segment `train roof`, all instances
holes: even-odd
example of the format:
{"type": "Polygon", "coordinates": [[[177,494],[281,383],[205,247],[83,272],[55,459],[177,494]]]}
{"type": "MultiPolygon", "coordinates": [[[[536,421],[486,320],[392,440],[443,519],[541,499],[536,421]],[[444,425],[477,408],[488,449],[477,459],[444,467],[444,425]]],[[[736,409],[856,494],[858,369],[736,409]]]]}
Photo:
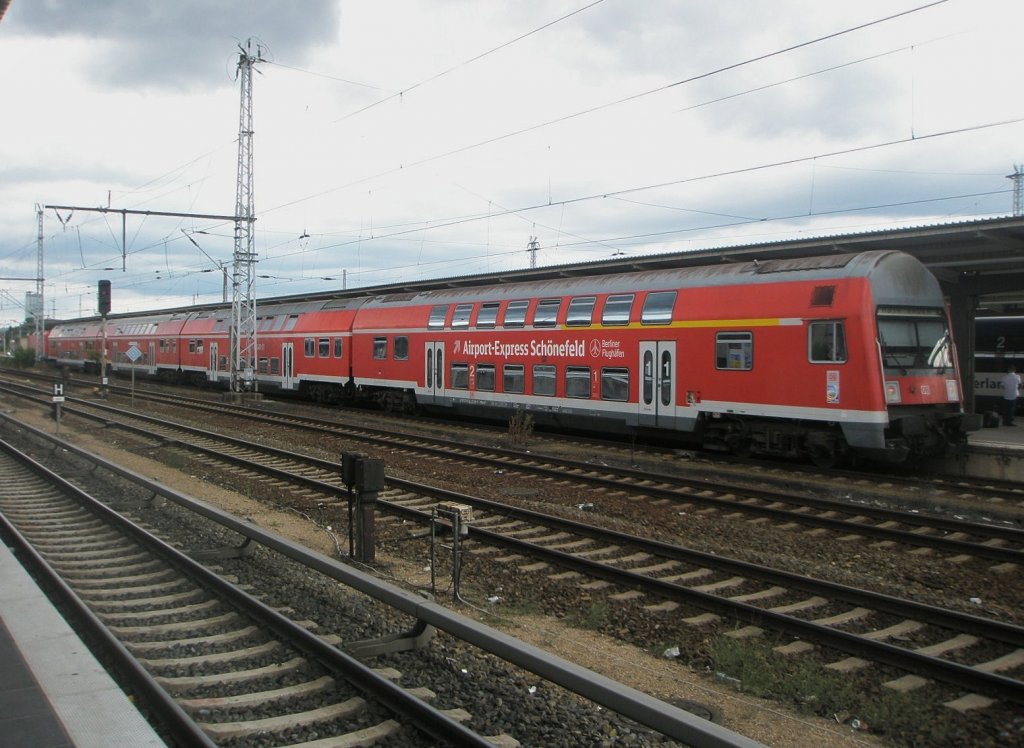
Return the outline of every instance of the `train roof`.
{"type": "MultiPolygon", "coordinates": [[[[929,286],[927,293],[941,294],[937,280],[920,261],[908,254],[895,250],[873,250],[868,252],[721,263],[686,267],[628,271],[612,274],[579,275],[495,284],[462,286],[388,293],[374,293],[375,289],[340,290],[332,294],[316,294],[314,298],[291,296],[268,298],[257,302],[257,316],[286,312],[296,313],[402,304],[434,304],[530,297],[617,293],[637,291],[780,282],[801,280],[822,281],[858,277],[870,277],[877,303],[903,304],[909,295],[917,296],[929,286]]],[[[230,314],[231,304],[220,303],[164,310],[109,315],[108,320],[130,319],[139,322],[194,318],[224,318],[230,314]]],[[[64,321],[62,325],[76,325],[101,320],[95,317],[64,321]]]]}
{"type": "Polygon", "coordinates": [[[700,266],[685,268],[639,271],[614,275],[599,275],[520,282],[497,285],[379,295],[366,302],[366,308],[402,303],[412,304],[438,304],[465,301],[496,301],[514,298],[618,293],[798,281],[824,281],[858,277],[870,278],[877,302],[884,304],[905,304],[907,297],[922,294],[941,294],[938,283],[924,265],[910,255],[892,250],[878,250],[868,252],[700,266]]]}

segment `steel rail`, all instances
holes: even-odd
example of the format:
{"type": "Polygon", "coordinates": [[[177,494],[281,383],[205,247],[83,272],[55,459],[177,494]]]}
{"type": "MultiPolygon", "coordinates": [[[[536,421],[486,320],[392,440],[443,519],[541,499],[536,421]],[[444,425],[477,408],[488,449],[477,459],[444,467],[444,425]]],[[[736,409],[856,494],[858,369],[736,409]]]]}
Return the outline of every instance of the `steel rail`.
{"type": "Polygon", "coordinates": [[[236,532],[419,620],[446,631],[463,640],[674,739],[708,748],[765,748],[762,744],[697,716],[465,617],[434,602],[346,565],[157,482],[64,440],[23,423],[5,413],[0,413],[0,421],[14,426],[136,484],[151,492],[236,532]]]}
{"type": "MultiPolygon", "coordinates": [[[[956,630],[975,633],[989,639],[1024,648],[1024,628],[976,616],[745,562],[599,527],[552,515],[535,512],[499,502],[387,475],[387,486],[460,503],[464,503],[502,515],[565,530],[603,541],[625,543],[642,550],[667,558],[694,564],[708,565],[770,583],[779,583],[811,593],[822,592],[851,604],[868,605],[881,612],[917,619],[956,630]]],[[[304,486],[347,502],[349,490],[340,483],[340,463],[195,429],[211,440],[225,440],[259,454],[263,452],[301,465],[306,464],[338,476],[338,482],[334,483],[251,460],[245,457],[175,439],[164,438],[164,442],[201,452],[244,468],[304,486]]],[[[381,506],[391,513],[423,521],[428,514],[381,499],[381,506]]],[[[151,438],[152,432],[127,424],[118,425],[151,438]]],[[[479,528],[469,525],[469,535],[482,532],[479,528]]]]}
{"type": "MultiPolygon", "coordinates": [[[[520,451],[499,447],[454,444],[449,440],[429,436],[396,434],[387,430],[360,425],[358,438],[378,444],[462,459],[490,466],[514,466],[518,469],[543,474],[550,474],[552,469],[544,464],[571,471],[574,479],[601,487],[619,490],[625,488],[617,479],[586,473],[609,472],[639,482],[662,484],[658,486],[638,486],[638,490],[675,501],[683,500],[726,509],[738,510],[776,520],[791,520],[831,530],[865,529],[862,533],[877,537],[890,530],[847,520],[803,514],[793,517],[790,510],[747,504],[715,497],[680,493],[677,489],[727,493],[768,503],[774,502],[811,507],[826,512],[837,512],[851,516],[866,515],[880,522],[894,522],[913,527],[929,527],[952,533],[964,533],[1004,540],[1024,545],[1024,529],[996,523],[978,523],[939,516],[846,502],[765,488],[752,489],[745,485],[685,477],[623,467],[612,468],[553,456],[539,455],[526,456],[520,451]]],[[[155,401],[180,400],[195,408],[238,415],[247,418],[315,432],[325,430],[337,433],[345,424],[304,416],[270,414],[251,407],[231,407],[184,396],[147,393],[138,397],[155,401]]],[[[1024,550],[1016,558],[997,548],[989,557],[997,561],[1020,562],[1024,557],[1024,550]]],[[[67,397],[67,401],[118,411],[116,407],[78,398],[67,397]]],[[[912,534],[902,542],[921,545],[912,541],[926,536],[912,534]]],[[[946,539],[929,536],[927,545],[935,547],[932,542],[946,539]]],[[[343,437],[353,436],[352,430],[339,433],[343,437]]],[[[947,551],[954,554],[964,550],[953,547],[947,551]]]]}
{"type": "MultiPolygon", "coordinates": [[[[999,562],[1024,564],[1024,549],[1002,547],[884,527],[764,506],[688,494],[656,486],[625,483],[606,477],[557,471],[551,468],[500,462],[501,467],[525,470],[562,480],[569,478],[611,490],[631,490],[658,498],[703,504],[764,517],[780,522],[795,522],[844,534],[854,534],[919,547],[929,547],[953,555],[966,554],[999,562]]],[[[114,412],[149,423],[181,430],[191,434],[229,443],[248,449],[256,449],[290,459],[317,465],[323,469],[336,469],[335,463],[268,446],[131,411],[124,411],[113,406],[69,397],[71,402],[101,410],[114,412]]],[[[935,522],[946,529],[959,528],[960,532],[993,533],[1002,538],[1009,537],[1024,545],[1024,531],[997,526],[954,523],[947,527],[948,521],[940,518],[935,522]]],[[[896,515],[900,522],[925,527],[934,526],[929,517],[883,510],[882,516],[896,515]]],[[[805,500],[789,495],[743,489],[749,497],[760,499],[764,495],[792,504],[805,500]]],[[[482,456],[478,458],[459,452],[454,453],[449,449],[435,449],[435,453],[448,459],[469,459],[493,465],[497,463],[482,456]]],[[[842,511],[853,515],[861,508],[865,514],[875,511],[870,507],[853,507],[839,502],[824,502],[832,510],[843,507],[842,511]]],[[[660,475],[634,471],[630,477],[647,482],[662,482],[660,475]]],[[[715,489],[737,494],[742,492],[732,487],[719,488],[706,483],[695,482],[702,490],[715,489]]],[[[592,472],[608,472],[592,466],[582,467],[577,463],[567,461],[562,465],[592,472]]],[[[97,417],[65,404],[64,411],[92,418],[97,417]]],[[[532,461],[544,461],[557,465],[562,464],[561,460],[538,457],[532,461]]],[[[807,503],[821,507],[822,500],[807,499],[807,503]]],[[[117,424],[121,428],[132,429],[131,424],[117,424]]],[[[183,446],[190,446],[187,442],[175,440],[183,446]]],[[[671,482],[671,476],[663,482],[671,482]]]]}
{"type": "MultiPolygon", "coordinates": [[[[855,605],[866,605],[881,612],[903,617],[918,619],[937,625],[973,633],[1018,647],[1024,647],[1024,627],[1017,626],[871,591],[748,563],[735,559],[599,527],[478,497],[402,479],[387,475],[387,486],[393,488],[466,504],[515,518],[611,543],[625,543],[654,554],[694,565],[710,565],[729,572],[814,593],[824,593],[855,605]]],[[[211,441],[225,440],[256,453],[265,453],[300,464],[306,464],[338,475],[338,484],[214,449],[165,438],[164,442],[207,454],[218,459],[332,496],[341,501],[348,501],[348,491],[340,482],[340,463],[201,431],[211,441]]],[[[381,506],[389,512],[423,521],[427,513],[382,499],[381,506]]],[[[128,424],[118,424],[147,437],[153,438],[153,432],[128,424]]],[[[484,531],[469,525],[470,535],[484,531]]]]}
{"type": "MultiPolygon", "coordinates": [[[[947,490],[966,490],[977,495],[995,498],[1019,497],[1024,491],[1024,487],[1020,483],[995,479],[984,479],[984,486],[973,481],[967,476],[950,475],[943,478],[933,476],[931,486],[924,480],[888,471],[880,473],[867,473],[850,470],[833,469],[828,471],[828,475],[860,480],[866,478],[882,478],[887,482],[917,488],[928,488],[937,487],[947,490]]],[[[345,423],[308,416],[292,416],[268,414],[264,409],[239,405],[229,406],[181,394],[136,391],[134,396],[158,402],[179,401],[218,412],[243,413],[250,417],[289,425],[296,428],[312,429],[323,428],[334,430],[347,427],[345,423]]],[[[760,467],[782,466],[789,471],[803,474],[820,475],[821,469],[791,462],[780,463],[765,459],[745,461],[760,467]]],[[[61,378],[36,372],[22,372],[28,376],[49,381],[68,381],[61,378]]],[[[385,437],[394,436],[394,432],[364,426],[358,427],[385,437]]],[[[442,439],[424,436],[419,438],[442,446],[448,442],[442,439]]],[[[128,393],[130,388],[113,385],[108,389],[128,393]]],[[[983,446],[974,446],[978,452],[993,452],[991,448],[983,446]]],[[[664,480],[682,480],[676,476],[659,474],[664,480]]],[[[71,380],[86,386],[96,386],[91,381],[71,380]]],[[[707,453],[704,459],[715,460],[718,453],[707,453]]],[[[729,458],[732,464],[737,464],[734,456],[729,458]]],[[[839,506],[848,506],[839,501],[839,506]]]]}
{"type": "MultiPolygon", "coordinates": [[[[799,638],[814,640],[849,654],[862,655],[907,671],[923,673],[937,680],[977,690],[1024,703],[1024,683],[996,674],[986,673],[975,668],[841,631],[800,619],[601,564],[471,526],[469,533],[496,544],[517,548],[565,567],[631,587],[642,587],[662,596],[758,625],[768,622],[772,628],[799,638]]],[[[687,560],[698,560],[717,566],[727,565],[755,577],[775,579],[814,592],[824,591],[848,600],[866,603],[877,609],[937,625],[976,631],[990,639],[1019,644],[1024,636],[1019,627],[843,586],[746,564],[651,541],[647,541],[569,520],[561,520],[472,496],[389,477],[387,482],[390,486],[489,508],[497,512],[606,539],[616,539],[663,554],[687,560]]],[[[211,450],[217,456],[244,467],[301,483],[328,494],[345,495],[344,487],[211,450]]],[[[339,464],[256,444],[254,448],[301,463],[315,463],[318,468],[341,473],[339,464]]],[[[428,521],[429,514],[388,502],[393,513],[428,521]]]]}
{"type": "MultiPolygon", "coordinates": [[[[7,543],[16,549],[16,555],[43,581],[42,586],[53,592],[91,639],[98,642],[118,673],[143,697],[147,706],[151,708],[171,734],[183,744],[214,748],[215,744],[114,635],[80,598],[7,517],[0,510],[0,534],[7,543]]],[[[76,495],[82,494],[79,490],[34,461],[30,462],[31,469],[56,484],[60,490],[76,495]]],[[[0,438],[0,449],[20,461],[24,455],[0,438]]]]}
{"type": "MultiPolygon", "coordinates": [[[[333,672],[341,674],[347,683],[373,697],[393,712],[403,715],[420,730],[446,744],[479,748],[492,748],[493,744],[417,696],[335,647],[224,579],[187,555],[138,526],[86,492],[70,483],[0,438],[0,448],[30,470],[57,485],[61,492],[109,525],[113,526],[137,543],[204,587],[213,591],[218,598],[226,600],[333,672]]],[[[149,675],[141,676],[146,672],[136,660],[125,664],[134,677],[140,679],[140,690],[156,698],[153,688],[159,689],[164,698],[156,699],[169,718],[173,716],[191,722],[194,729],[188,730],[186,724],[171,723],[189,737],[201,730],[149,675]]],[[[89,611],[84,616],[91,627],[107,628],[79,600],[75,610],[89,611]]],[[[135,660],[108,630],[103,639],[116,643],[115,650],[135,660]]],[[[61,582],[65,592],[77,598],[69,587],[61,582]]],[[[22,535],[21,541],[31,546],[22,535]]],[[[207,740],[203,745],[215,745],[207,740]]],[[[52,569],[49,573],[60,578],[52,569]]],[[[3,517],[5,526],[11,524],[3,517]]]]}

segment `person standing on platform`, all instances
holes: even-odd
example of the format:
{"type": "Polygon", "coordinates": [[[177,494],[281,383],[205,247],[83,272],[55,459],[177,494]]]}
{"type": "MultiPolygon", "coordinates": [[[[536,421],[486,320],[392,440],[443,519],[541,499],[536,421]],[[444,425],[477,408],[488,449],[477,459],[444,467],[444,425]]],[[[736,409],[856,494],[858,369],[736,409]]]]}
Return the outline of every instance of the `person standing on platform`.
{"type": "Polygon", "coordinates": [[[1003,393],[1003,398],[1002,402],[1003,410],[1002,414],[1004,426],[1015,426],[1014,419],[1018,398],[1020,393],[1021,377],[1016,372],[1015,366],[1011,364],[1007,368],[1007,372],[1003,377],[1001,381],[1003,393]]]}

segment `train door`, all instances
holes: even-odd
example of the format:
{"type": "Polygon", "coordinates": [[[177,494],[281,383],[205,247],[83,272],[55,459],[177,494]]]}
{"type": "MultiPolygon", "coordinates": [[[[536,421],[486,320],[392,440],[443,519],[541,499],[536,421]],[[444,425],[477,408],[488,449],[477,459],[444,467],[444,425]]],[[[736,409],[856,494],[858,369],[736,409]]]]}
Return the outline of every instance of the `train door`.
{"type": "Polygon", "coordinates": [[[429,402],[435,402],[437,398],[443,397],[445,393],[444,376],[445,368],[444,342],[428,341],[425,345],[424,367],[426,396],[429,402]]]}
{"type": "Polygon", "coordinates": [[[675,385],[676,369],[676,341],[641,341],[640,346],[640,369],[641,377],[639,399],[639,422],[641,426],[663,427],[668,428],[673,427],[676,413],[675,385]]]}
{"type": "Polygon", "coordinates": [[[281,368],[282,384],[282,389],[293,389],[295,385],[294,382],[294,343],[283,343],[281,352],[282,360],[281,368]]]}
{"type": "Polygon", "coordinates": [[[211,340],[210,345],[209,357],[208,376],[208,380],[213,382],[217,381],[219,368],[218,365],[219,361],[218,356],[218,343],[211,340]]]}

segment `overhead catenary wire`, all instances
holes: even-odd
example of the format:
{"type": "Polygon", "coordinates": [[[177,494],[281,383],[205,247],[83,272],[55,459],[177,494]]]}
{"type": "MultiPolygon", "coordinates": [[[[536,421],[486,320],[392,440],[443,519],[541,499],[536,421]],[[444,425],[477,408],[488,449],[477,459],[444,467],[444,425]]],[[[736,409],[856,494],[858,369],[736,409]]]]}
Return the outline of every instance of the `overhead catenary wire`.
{"type": "MultiPolygon", "coordinates": [[[[567,200],[555,201],[551,204],[563,207],[574,202],[580,202],[587,199],[595,200],[610,197],[619,197],[621,200],[623,194],[628,194],[619,189],[615,189],[611,191],[599,195],[595,194],[590,196],[580,196],[571,200],[567,200]]],[[[429,218],[409,223],[416,226],[415,231],[423,231],[421,238],[421,244],[426,238],[426,231],[423,227],[429,224],[430,230],[436,232],[437,229],[443,228],[445,224],[438,221],[432,218],[429,218]]],[[[401,238],[400,234],[385,230],[380,226],[375,226],[376,230],[368,238],[366,234],[361,235],[360,241],[377,241],[392,238],[401,238]]],[[[485,220],[490,221],[492,217],[499,216],[504,213],[489,210],[478,215],[477,220],[485,220]]],[[[707,175],[702,177],[693,177],[675,182],[661,183],[664,184],[680,184],[695,178],[710,179],[720,175],[707,175]]],[[[335,243],[325,243],[327,244],[310,251],[319,251],[323,249],[329,249],[344,245],[335,243]]],[[[511,208],[510,211],[517,214],[523,211],[528,211],[533,210],[536,206],[531,205],[524,208],[511,208]]],[[[657,189],[660,185],[654,185],[650,186],[630,187],[631,190],[650,189],[657,189]]],[[[137,251],[142,251],[146,247],[132,247],[132,255],[137,251]]],[[[750,217],[751,220],[780,220],[776,218],[760,219],[754,217],[750,217]]],[[[920,8],[927,8],[941,3],[931,3],[920,8]]],[[[147,245],[149,247],[156,246],[160,242],[154,242],[147,245]]],[[[288,247],[289,242],[281,242],[280,246],[288,247]]],[[[531,220],[533,219],[518,215],[523,220],[531,220]]],[[[289,257],[288,252],[280,255],[280,257],[289,257]]],[[[580,243],[598,240],[592,240],[582,239],[580,243]]],[[[917,201],[909,201],[903,204],[912,204],[917,201]]],[[[919,8],[904,12],[913,12],[920,9],[919,8]]],[[[410,164],[405,164],[403,168],[409,168],[410,164]]],[[[753,168],[767,168],[767,166],[759,166],[753,168]]],[[[458,225],[454,222],[446,225],[458,225]]],[[[465,223],[474,219],[468,218],[465,223]]],[[[678,85],[681,81],[671,85],[678,85]]],[[[811,214],[817,215],[819,213],[815,212],[811,214]]],[[[614,101],[608,105],[614,105],[614,101]]],[[[851,210],[859,210],[855,208],[851,210]]]]}
{"type": "Polygon", "coordinates": [[[618,106],[731,71],[850,34],[944,4],[950,0],[935,0],[929,3],[800,42],[662,85],[555,118],[546,120],[499,135],[396,166],[373,175],[362,178],[265,209],[266,214],[335,192],[372,181],[387,175],[397,173],[528,133],[618,106]]]}

